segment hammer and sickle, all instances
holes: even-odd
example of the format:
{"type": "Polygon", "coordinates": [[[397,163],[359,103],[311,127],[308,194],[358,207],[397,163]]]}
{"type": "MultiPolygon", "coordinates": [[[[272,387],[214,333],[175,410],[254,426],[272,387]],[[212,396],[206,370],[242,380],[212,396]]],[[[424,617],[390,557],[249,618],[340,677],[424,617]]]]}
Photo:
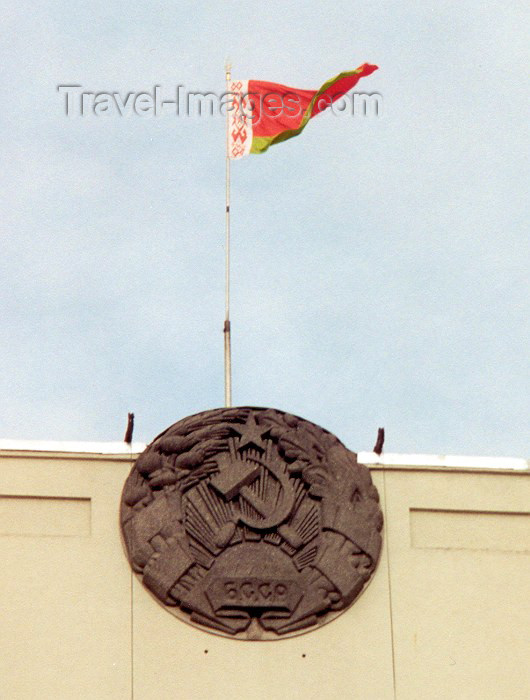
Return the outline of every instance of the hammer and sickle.
{"type": "MultiPolygon", "coordinates": [[[[246,501],[262,517],[253,517],[239,511],[237,518],[240,522],[254,529],[261,530],[270,529],[278,526],[288,518],[292,511],[295,499],[294,491],[285,472],[275,464],[266,462],[256,456],[250,461],[230,458],[227,454],[220,461],[220,472],[211,479],[210,485],[227,500],[231,500],[238,496],[246,501]],[[261,465],[270,472],[280,484],[281,494],[277,503],[272,505],[264,500],[248,486],[259,477],[261,465]]],[[[302,544],[302,540],[296,531],[288,525],[278,527],[279,532],[290,545],[297,548],[302,544]]]]}

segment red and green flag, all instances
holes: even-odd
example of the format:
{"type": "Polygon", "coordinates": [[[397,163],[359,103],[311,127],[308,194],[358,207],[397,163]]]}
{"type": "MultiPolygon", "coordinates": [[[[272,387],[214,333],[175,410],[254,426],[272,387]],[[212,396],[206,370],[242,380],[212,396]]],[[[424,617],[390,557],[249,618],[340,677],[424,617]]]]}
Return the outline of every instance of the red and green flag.
{"type": "Polygon", "coordinates": [[[229,110],[228,152],[230,158],[237,159],[250,154],[264,153],[270,146],[298,135],[312,118],[329,107],[355,86],[360,79],[373,73],[379,67],[366,63],[355,70],[341,73],[325,83],[317,90],[303,90],[269,82],[251,80],[245,81],[231,81],[228,86],[229,110]]]}

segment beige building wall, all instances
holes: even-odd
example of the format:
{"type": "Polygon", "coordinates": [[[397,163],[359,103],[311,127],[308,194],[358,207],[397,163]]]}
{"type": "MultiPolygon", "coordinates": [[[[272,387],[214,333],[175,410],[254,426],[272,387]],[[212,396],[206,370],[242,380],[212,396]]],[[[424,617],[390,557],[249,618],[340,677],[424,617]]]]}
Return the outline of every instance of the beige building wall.
{"type": "Polygon", "coordinates": [[[178,620],[161,607],[131,573],[120,539],[118,511],[122,486],[136,455],[128,453],[125,445],[19,445],[5,441],[0,446],[0,620],[0,698],[10,700],[42,698],[73,699],[197,700],[356,699],[528,699],[530,695],[530,473],[524,460],[392,455],[379,459],[373,453],[360,453],[359,459],[370,466],[385,516],[384,549],[375,577],[356,603],[337,619],[313,632],[276,642],[235,641],[201,631],[178,620]]]}

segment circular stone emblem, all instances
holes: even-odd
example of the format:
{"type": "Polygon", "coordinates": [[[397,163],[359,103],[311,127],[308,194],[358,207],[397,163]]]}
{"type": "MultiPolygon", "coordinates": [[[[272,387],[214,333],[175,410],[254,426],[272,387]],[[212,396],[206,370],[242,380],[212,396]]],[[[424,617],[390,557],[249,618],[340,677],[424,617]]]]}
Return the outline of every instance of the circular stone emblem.
{"type": "Polygon", "coordinates": [[[130,563],[148,589],[177,616],[207,630],[235,638],[248,639],[271,639],[303,632],[330,620],[353,602],[373,574],[381,550],[382,515],[368,469],[336,437],[311,422],[273,409],[242,407],[211,410],[186,418],[166,430],[139,456],[125,484],[121,504],[122,531],[130,563]]]}

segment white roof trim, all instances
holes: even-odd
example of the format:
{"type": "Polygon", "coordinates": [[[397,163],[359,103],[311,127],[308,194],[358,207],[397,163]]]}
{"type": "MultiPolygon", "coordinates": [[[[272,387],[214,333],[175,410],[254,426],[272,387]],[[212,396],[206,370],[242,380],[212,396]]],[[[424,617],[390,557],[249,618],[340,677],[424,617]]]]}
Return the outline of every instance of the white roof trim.
{"type": "Polygon", "coordinates": [[[108,454],[136,454],[141,452],[145,449],[146,445],[140,442],[134,442],[130,444],[123,442],[90,442],[60,441],[19,440],[13,439],[0,439],[0,451],[56,452],[77,453],[108,454]]]}
{"type": "MultiPolygon", "coordinates": [[[[358,461],[369,466],[404,466],[491,469],[500,470],[530,470],[530,461],[523,458],[449,455],[384,453],[380,456],[373,452],[358,452],[358,461]]],[[[128,454],[135,455],[145,450],[146,444],[141,442],[134,442],[130,445],[123,442],[83,442],[0,439],[0,451],[44,452],[119,455],[128,454]]]]}
{"type": "Polygon", "coordinates": [[[404,466],[461,468],[526,470],[530,469],[530,461],[523,458],[451,455],[413,454],[385,453],[379,455],[373,452],[358,452],[358,461],[367,465],[396,466],[404,466]]]}

